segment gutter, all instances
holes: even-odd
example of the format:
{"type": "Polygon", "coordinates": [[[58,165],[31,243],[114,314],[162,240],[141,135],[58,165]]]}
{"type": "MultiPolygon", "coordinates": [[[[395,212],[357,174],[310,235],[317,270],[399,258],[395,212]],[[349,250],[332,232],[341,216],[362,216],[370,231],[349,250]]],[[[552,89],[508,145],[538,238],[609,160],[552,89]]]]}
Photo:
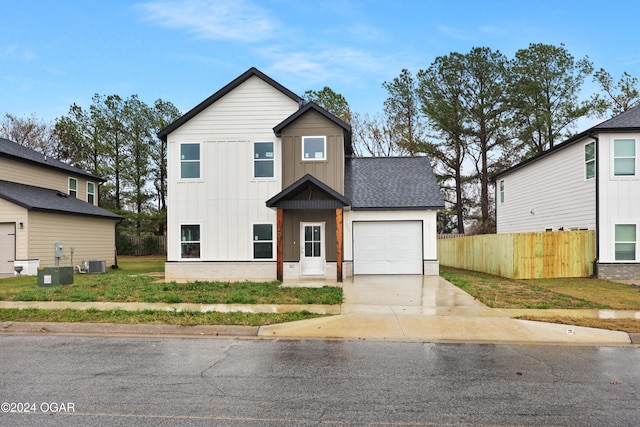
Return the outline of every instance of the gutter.
{"type": "Polygon", "coordinates": [[[595,178],[595,226],[595,243],[596,255],[593,264],[593,276],[598,277],[598,267],[600,247],[600,196],[599,198],[600,170],[599,165],[600,161],[600,157],[599,153],[600,149],[599,144],[599,138],[591,133],[588,135],[595,140],[595,167],[596,171],[595,178]]]}

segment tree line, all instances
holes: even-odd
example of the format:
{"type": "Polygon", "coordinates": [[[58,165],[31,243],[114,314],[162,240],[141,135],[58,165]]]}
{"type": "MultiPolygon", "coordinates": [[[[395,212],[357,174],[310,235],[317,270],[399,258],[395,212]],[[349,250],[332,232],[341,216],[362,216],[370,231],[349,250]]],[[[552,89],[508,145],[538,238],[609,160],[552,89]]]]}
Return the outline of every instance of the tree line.
{"type": "Polygon", "coordinates": [[[440,233],[495,233],[491,176],[519,162],[549,149],[575,132],[577,120],[588,116],[607,118],[639,105],[638,79],[625,72],[617,82],[605,69],[595,70],[588,57],[575,59],[563,45],[531,44],[526,48],[518,50],[512,58],[486,47],[473,48],[467,53],[454,52],[437,58],[425,69],[420,70],[414,75],[405,68],[393,81],[381,83],[388,95],[381,112],[373,116],[352,114],[341,95],[328,96],[329,88],[323,89],[324,94],[313,100],[351,122],[356,153],[360,155],[386,156],[429,154],[448,208],[439,214],[438,223],[440,233]],[[591,77],[601,91],[584,100],[580,100],[580,93],[585,80],[591,77]]]}
{"type": "Polygon", "coordinates": [[[134,95],[124,99],[118,95],[95,95],[87,109],[73,103],[67,114],[56,119],[53,125],[45,123],[34,115],[25,118],[6,113],[0,125],[0,134],[10,140],[87,171],[106,180],[100,187],[98,204],[102,207],[119,214],[125,218],[118,228],[118,232],[138,235],[151,234],[164,234],[166,221],[166,143],[157,137],[157,132],[181,116],[174,104],[159,99],[149,106],[134,95]]]}
{"type": "MultiPolygon", "coordinates": [[[[512,58],[486,47],[473,48],[467,53],[454,52],[436,58],[428,67],[413,74],[405,68],[392,80],[381,84],[388,93],[381,112],[373,115],[353,113],[346,99],[327,86],[318,91],[308,89],[302,97],[320,105],[351,125],[355,154],[363,156],[429,155],[448,207],[438,215],[439,231],[443,233],[487,233],[495,230],[491,186],[491,176],[527,158],[547,150],[571,135],[579,119],[588,116],[606,118],[627,110],[639,104],[638,80],[625,72],[617,82],[604,68],[595,71],[587,56],[576,60],[563,45],[530,44],[527,48],[518,50],[512,58]],[[581,87],[590,76],[601,90],[586,100],[580,100],[581,87]]],[[[56,119],[52,126],[33,116],[23,118],[7,113],[0,123],[0,135],[21,144],[105,178],[100,190],[100,206],[123,215],[125,219],[118,229],[130,234],[164,234],[166,221],[166,143],[157,137],[157,132],[181,116],[179,110],[171,103],[160,99],[148,106],[135,95],[125,99],[117,95],[95,95],[87,109],[73,103],[66,115],[56,119]]]]}

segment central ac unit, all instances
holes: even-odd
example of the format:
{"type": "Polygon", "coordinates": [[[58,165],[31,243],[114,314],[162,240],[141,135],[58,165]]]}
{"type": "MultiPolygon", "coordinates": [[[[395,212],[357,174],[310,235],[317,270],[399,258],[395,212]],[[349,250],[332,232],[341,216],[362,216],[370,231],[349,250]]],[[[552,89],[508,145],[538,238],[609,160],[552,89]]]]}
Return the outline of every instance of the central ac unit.
{"type": "Polygon", "coordinates": [[[91,261],[87,261],[87,269],[89,273],[96,274],[105,273],[106,271],[106,261],[102,260],[89,260],[91,261]]]}

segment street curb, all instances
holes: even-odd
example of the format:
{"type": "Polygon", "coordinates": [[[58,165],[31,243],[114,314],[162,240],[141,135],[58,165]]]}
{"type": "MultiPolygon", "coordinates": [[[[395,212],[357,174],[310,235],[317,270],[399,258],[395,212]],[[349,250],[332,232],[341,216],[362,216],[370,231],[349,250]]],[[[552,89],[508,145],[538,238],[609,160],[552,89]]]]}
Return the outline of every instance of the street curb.
{"type": "Polygon", "coordinates": [[[632,344],[640,344],[640,333],[628,333],[629,336],[632,344]]]}
{"type": "Polygon", "coordinates": [[[250,326],[200,325],[188,326],[168,325],[132,324],[98,323],[73,323],[51,322],[1,322],[0,327],[0,334],[40,334],[101,335],[105,336],[114,335],[162,336],[166,335],[171,336],[201,337],[230,336],[240,337],[257,336],[259,327],[250,326]]]}

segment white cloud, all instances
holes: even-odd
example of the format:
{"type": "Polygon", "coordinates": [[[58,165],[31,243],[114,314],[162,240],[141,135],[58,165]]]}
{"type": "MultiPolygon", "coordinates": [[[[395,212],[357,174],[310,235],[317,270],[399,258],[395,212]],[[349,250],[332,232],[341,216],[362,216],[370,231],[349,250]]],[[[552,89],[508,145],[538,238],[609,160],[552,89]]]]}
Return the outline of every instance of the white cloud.
{"type": "Polygon", "coordinates": [[[441,33],[447,36],[455,39],[464,40],[473,40],[473,37],[467,34],[462,30],[457,28],[441,25],[440,24],[437,28],[441,33]]]}
{"type": "Polygon", "coordinates": [[[160,0],[139,4],[138,7],[144,11],[146,19],[168,28],[183,29],[203,39],[222,40],[235,40],[245,42],[251,42],[272,37],[275,29],[279,26],[279,22],[270,17],[267,11],[245,0],[230,1],[226,0],[160,0]]]}

